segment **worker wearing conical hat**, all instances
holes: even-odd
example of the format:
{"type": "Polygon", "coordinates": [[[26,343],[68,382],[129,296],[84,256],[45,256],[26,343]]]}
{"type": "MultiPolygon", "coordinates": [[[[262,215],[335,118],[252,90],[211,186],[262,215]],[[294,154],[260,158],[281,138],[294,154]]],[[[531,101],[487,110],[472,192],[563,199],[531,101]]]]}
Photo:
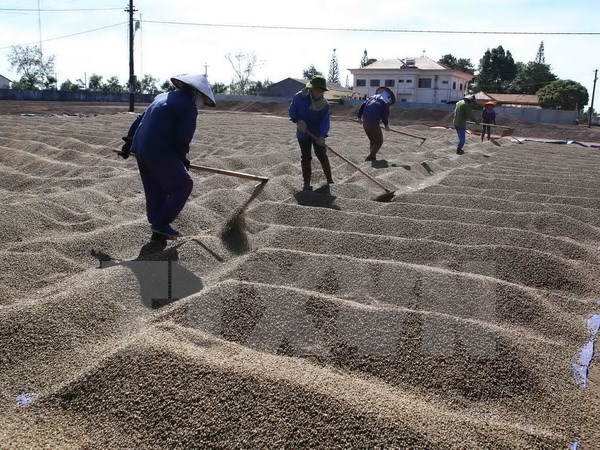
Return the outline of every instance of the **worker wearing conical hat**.
{"type": "Polygon", "coordinates": [[[383,134],[380,127],[380,122],[383,124],[386,131],[390,130],[388,122],[389,121],[390,105],[395,104],[395,95],[388,87],[382,86],[376,89],[375,95],[367,99],[360,107],[357,116],[359,121],[363,123],[363,128],[369,140],[370,144],[369,153],[364,161],[375,161],[377,153],[383,145],[383,134]]]}
{"type": "Polygon", "coordinates": [[[123,138],[125,143],[120,153],[126,159],[131,151],[135,154],[145,194],[147,218],[151,226],[153,240],[174,239],[181,234],[170,225],[185,206],[193,186],[193,181],[187,172],[190,163],[187,157],[192,139],[195,133],[198,108],[204,105],[212,107],[216,106],[213,93],[205,75],[185,75],[170,78],[177,89],[171,92],[159,94],[144,112],[140,114],[130,127],[127,136],[123,138]]]}
{"type": "Polygon", "coordinates": [[[493,102],[489,101],[484,104],[484,109],[482,112],[482,127],[481,141],[483,141],[486,133],[487,133],[487,140],[490,140],[491,134],[491,126],[487,126],[484,124],[496,124],[496,113],[494,109],[495,105],[493,102]]]}

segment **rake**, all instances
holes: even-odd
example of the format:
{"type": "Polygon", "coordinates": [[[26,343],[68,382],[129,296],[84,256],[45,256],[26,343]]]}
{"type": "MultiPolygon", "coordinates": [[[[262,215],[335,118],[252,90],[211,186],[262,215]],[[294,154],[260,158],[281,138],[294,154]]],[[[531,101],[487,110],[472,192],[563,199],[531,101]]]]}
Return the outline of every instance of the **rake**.
{"type": "MultiPolygon", "coordinates": [[[[251,174],[198,165],[190,164],[189,168],[198,171],[207,172],[240,178],[258,181],[260,182],[255,187],[249,199],[234,212],[221,229],[220,234],[223,239],[227,239],[234,234],[240,234],[241,230],[244,226],[244,218],[243,214],[253,200],[256,199],[265,187],[270,178],[266,177],[251,174]]],[[[120,150],[113,150],[113,152],[120,154],[120,150]]],[[[136,156],[133,152],[129,154],[136,156]]]]}
{"type": "MultiPolygon", "coordinates": [[[[339,153],[335,151],[327,145],[325,145],[325,148],[332,153],[350,165],[366,177],[385,191],[385,193],[378,196],[373,199],[381,202],[387,202],[391,201],[395,194],[395,192],[387,188],[376,179],[364,171],[357,165],[339,153]]],[[[305,133],[309,135],[312,139],[318,142],[319,139],[312,133],[306,129],[305,133]]]]}
{"type": "MultiPolygon", "coordinates": [[[[417,136],[397,130],[390,128],[389,127],[389,131],[414,138],[422,140],[421,141],[419,147],[422,146],[426,139],[427,138],[417,136]]],[[[350,120],[359,123],[363,123],[358,120],[354,119],[350,119],[350,120]]],[[[385,129],[385,127],[381,126],[380,127],[380,128],[385,129]]]]}
{"type": "MultiPolygon", "coordinates": [[[[483,126],[487,126],[499,128],[504,129],[501,134],[500,137],[510,136],[514,133],[514,129],[510,127],[492,124],[488,124],[480,123],[479,125],[483,126]]],[[[468,124],[473,124],[477,125],[477,123],[475,122],[467,121],[468,124]]]]}

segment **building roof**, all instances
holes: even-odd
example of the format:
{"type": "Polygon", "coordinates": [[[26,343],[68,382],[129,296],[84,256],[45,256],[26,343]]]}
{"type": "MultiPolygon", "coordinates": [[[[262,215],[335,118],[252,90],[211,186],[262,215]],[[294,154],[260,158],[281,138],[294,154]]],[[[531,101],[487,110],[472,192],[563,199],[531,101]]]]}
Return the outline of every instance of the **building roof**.
{"type": "Polygon", "coordinates": [[[408,58],[402,59],[398,58],[392,59],[385,59],[377,60],[367,66],[360,68],[369,70],[374,69],[407,69],[416,68],[422,70],[452,70],[445,66],[436,62],[428,57],[419,57],[415,58],[408,58]]]}
{"type": "Polygon", "coordinates": [[[11,82],[11,80],[6,77],[4,77],[4,76],[0,74],[0,78],[5,80],[9,82],[11,82]]]}
{"type": "Polygon", "coordinates": [[[539,105],[539,99],[537,95],[523,94],[506,94],[488,93],[487,95],[493,99],[501,103],[508,104],[536,105],[535,106],[539,105]]]}
{"type": "MultiPolygon", "coordinates": [[[[339,91],[351,93],[352,91],[340,85],[332,83],[326,82],[326,85],[329,91],[330,90],[339,91]]],[[[307,79],[303,79],[290,77],[289,79],[296,81],[301,84],[305,85],[307,84],[309,80],[307,79]]],[[[286,79],[282,80],[277,83],[287,80],[286,79]]]]}
{"type": "Polygon", "coordinates": [[[390,59],[384,59],[378,60],[364,67],[353,69],[348,69],[352,72],[366,70],[406,70],[414,69],[419,70],[427,70],[453,72],[458,72],[464,74],[471,79],[474,77],[473,75],[462,71],[453,69],[437,62],[426,56],[421,57],[399,59],[401,58],[390,59]]]}

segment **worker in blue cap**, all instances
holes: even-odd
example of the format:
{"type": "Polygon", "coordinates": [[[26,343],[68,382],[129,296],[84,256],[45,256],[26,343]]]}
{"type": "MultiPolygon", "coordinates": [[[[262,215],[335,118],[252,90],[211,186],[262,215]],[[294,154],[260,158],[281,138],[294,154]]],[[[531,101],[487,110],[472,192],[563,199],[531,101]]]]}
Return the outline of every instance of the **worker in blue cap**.
{"type": "Polygon", "coordinates": [[[333,183],[330,162],[327,155],[325,139],[328,135],[330,127],[330,111],[328,103],[323,94],[328,90],[325,78],[316,75],[306,85],[303,89],[294,95],[289,110],[289,119],[297,125],[297,137],[301,151],[301,165],[304,185],[303,190],[307,191],[312,190],[311,181],[312,172],[311,168],[312,154],[313,149],[316,156],[320,162],[328,185],[333,183]],[[310,136],[308,132],[314,137],[310,136]]]}

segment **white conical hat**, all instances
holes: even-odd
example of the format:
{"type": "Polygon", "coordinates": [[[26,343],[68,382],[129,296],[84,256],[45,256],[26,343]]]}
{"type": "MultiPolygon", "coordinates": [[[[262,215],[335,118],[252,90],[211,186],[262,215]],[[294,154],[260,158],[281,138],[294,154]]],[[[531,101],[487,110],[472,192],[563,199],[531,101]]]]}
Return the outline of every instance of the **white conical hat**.
{"type": "Polygon", "coordinates": [[[214,99],[214,95],[211,88],[205,75],[182,75],[180,76],[172,77],[171,81],[177,88],[182,89],[184,88],[184,85],[188,85],[195,89],[204,95],[204,100],[205,105],[212,107],[216,107],[216,103],[214,99]]]}

